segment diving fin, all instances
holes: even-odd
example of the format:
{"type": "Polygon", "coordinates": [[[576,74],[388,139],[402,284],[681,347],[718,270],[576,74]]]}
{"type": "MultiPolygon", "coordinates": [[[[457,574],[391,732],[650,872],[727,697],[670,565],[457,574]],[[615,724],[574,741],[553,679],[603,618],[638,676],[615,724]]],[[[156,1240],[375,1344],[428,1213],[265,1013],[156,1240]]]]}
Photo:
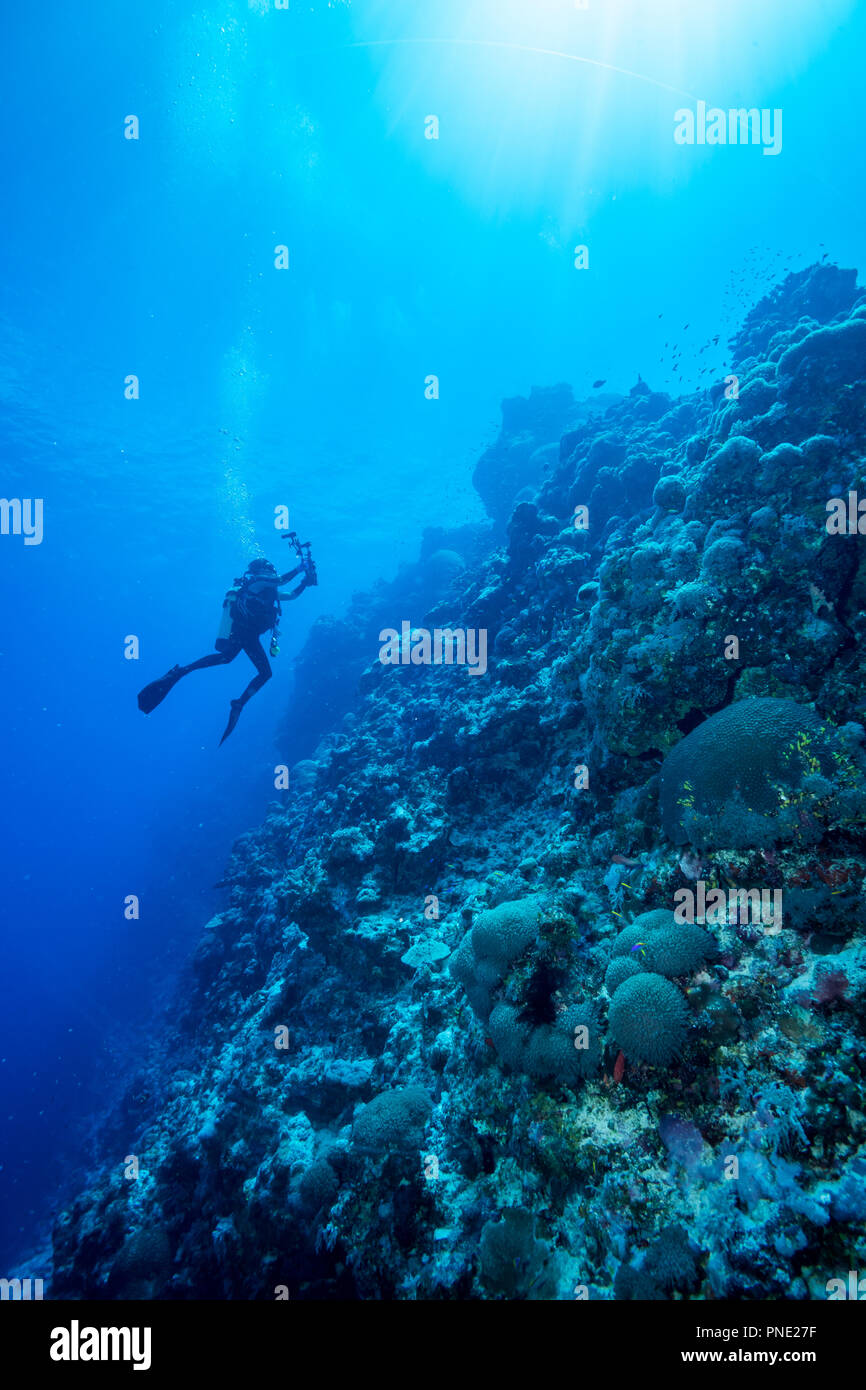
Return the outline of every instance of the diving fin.
{"type": "Polygon", "coordinates": [[[139,709],[146,714],[152,712],[166,697],[175,684],[185,673],[185,669],[177,664],[166,675],[143,688],[139,693],[137,698],[139,709]]]}
{"type": "Polygon", "coordinates": [[[220,741],[220,747],[234,729],[237,723],[244,704],[243,699],[231,700],[231,711],[227,725],[220,741]]]}

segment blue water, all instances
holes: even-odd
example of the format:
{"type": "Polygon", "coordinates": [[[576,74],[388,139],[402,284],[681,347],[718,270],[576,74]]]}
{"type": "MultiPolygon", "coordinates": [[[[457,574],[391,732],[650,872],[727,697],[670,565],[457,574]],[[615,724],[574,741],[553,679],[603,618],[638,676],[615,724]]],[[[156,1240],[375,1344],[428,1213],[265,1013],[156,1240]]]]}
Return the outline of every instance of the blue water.
{"type": "Polygon", "coordinates": [[[849,104],[862,79],[866,11],[851,0],[737,0],[718,8],[683,0],[577,5],[540,0],[292,4],[287,13],[261,2],[103,4],[50,4],[7,12],[0,103],[5,152],[0,368],[5,495],[45,499],[43,544],[0,536],[4,605],[0,677],[4,784],[2,990],[0,1005],[0,1268],[34,1246],[90,1154],[91,1129],[154,1036],[174,977],[220,899],[215,889],[234,838],[259,820],[273,795],[274,732],[288,712],[291,663],[313,620],[416,557],[423,528],[482,519],[471,470],[498,427],[500,399],[565,380],[580,399],[602,378],[608,391],[628,391],[640,374],[658,390],[694,389],[706,368],[724,369],[724,344],[749,306],[787,270],[822,260],[865,266],[862,136],[849,104]],[[217,749],[229,704],[250,678],[246,663],[189,677],[153,719],[138,713],[135,691],[173,664],[210,651],[225,588],[256,553],[290,566],[271,519],[279,503],[314,549],[321,583],[286,610],[275,678],[247,709],[232,741],[217,749]],[[672,140],[673,112],[693,99],[784,110],[784,150],[680,148],[672,140]],[[574,245],[590,246],[590,273],[574,270],[574,245]],[[141,920],[123,918],[128,893],[140,896],[141,920]],[[290,269],[274,270],[274,247],[290,247],[290,269]],[[124,400],[124,378],[140,377],[140,400],[124,400]],[[122,138],[129,113],[140,117],[140,139],[122,138]],[[139,637],[140,660],[123,658],[127,635],[139,637]],[[424,399],[428,374],[440,377],[440,399],[424,399]],[[439,116],[439,140],[423,138],[428,115],[439,116]]]}

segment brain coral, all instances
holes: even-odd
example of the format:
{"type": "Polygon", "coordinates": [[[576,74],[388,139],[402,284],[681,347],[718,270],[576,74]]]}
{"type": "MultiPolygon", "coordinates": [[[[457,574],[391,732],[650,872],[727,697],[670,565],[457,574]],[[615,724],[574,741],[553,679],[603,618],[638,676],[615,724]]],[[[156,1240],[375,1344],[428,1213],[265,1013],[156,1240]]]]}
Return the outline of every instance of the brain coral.
{"type": "Polygon", "coordinates": [[[543,895],[534,895],[524,899],[504,903],[497,907],[482,913],[472,930],[473,944],[476,957],[487,960],[501,967],[503,973],[508,966],[536,937],[542,914],[543,895]]]}
{"type": "Polygon", "coordinates": [[[529,1026],[519,1020],[518,1011],[514,1006],[505,1002],[500,1002],[491,1012],[489,1022],[490,1037],[500,1057],[507,1063],[517,1068],[528,1044],[529,1026]]]}
{"type": "Polygon", "coordinates": [[[686,1232],[681,1226],[673,1225],[663,1229],[647,1253],[641,1265],[637,1268],[625,1264],[621,1265],[615,1278],[614,1289],[616,1299],[649,1301],[667,1298],[673,1289],[685,1292],[693,1292],[697,1282],[697,1263],[686,1232]]]}
{"type": "Polygon", "coordinates": [[[716,954],[716,945],[711,935],[696,924],[678,922],[671,910],[657,909],[642,914],[616,936],[612,949],[612,957],[605,976],[605,984],[611,997],[626,979],[642,971],[671,977],[688,974],[716,954]]]}
{"type": "Polygon", "coordinates": [[[540,1077],[553,1077],[570,1083],[598,1069],[601,1053],[599,1023],[593,1004],[571,1006],[558,1016],[555,1023],[535,1028],[530,1037],[526,1067],[530,1074],[540,1077]],[[586,1046],[576,1046],[585,1036],[586,1046]]]}
{"type": "Polygon", "coordinates": [[[324,1158],[317,1161],[304,1171],[299,1184],[300,1197],[307,1210],[312,1214],[319,1212],[324,1207],[327,1211],[336,1199],[339,1188],[339,1181],[331,1164],[324,1158]]]}
{"type": "Polygon", "coordinates": [[[688,1012],[683,996],[676,987],[660,975],[643,972],[624,981],[613,996],[609,1017],[609,1027],[612,1038],[628,1059],[665,1066],[681,1049],[686,1035],[688,1012]]]}
{"type": "Polygon", "coordinates": [[[674,913],[668,909],[654,909],[639,915],[629,926],[622,929],[614,940],[611,953],[613,958],[625,956],[637,957],[641,953],[632,949],[642,943],[645,944],[649,934],[675,924],[674,913]]]}
{"type": "Polygon", "coordinates": [[[544,894],[536,894],[524,899],[507,902],[481,913],[476,923],[463,939],[449,962],[451,974],[463,985],[472,1008],[479,1017],[486,1020],[492,1007],[491,991],[502,980],[511,964],[536,938],[546,900],[544,894]]]}
{"type": "Polygon", "coordinates": [[[815,711],[786,698],[749,698],[727,706],[700,724],[669,751],[661,770],[660,798],[664,833],[676,844],[692,843],[701,847],[730,848],[762,846],[804,835],[812,822],[809,813],[817,805],[817,794],[804,783],[821,783],[825,796],[832,789],[825,780],[833,768],[828,733],[815,711]]]}
{"type": "Polygon", "coordinates": [[[642,914],[635,922],[620,931],[613,943],[611,953],[613,958],[637,956],[638,952],[633,949],[645,940],[648,929],[646,918],[651,914],[642,914]]]}
{"type": "Polygon", "coordinates": [[[159,1227],[143,1227],[128,1236],[114,1261],[109,1278],[109,1287],[112,1298],[142,1300],[153,1298],[170,1275],[172,1254],[167,1233],[159,1227]]]}
{"type": "Polygon", "coordinates": [[[605,975],[605,985],[611,997],[622,983],[633,975],[641,972],[642,966],[638,960],[629,956],[616,956],[608,965],[605,975]]]}
{"type": "Polygon", "coordinates": [[[555,1297],[552,1276],[545,1278],[545,1268],[551,1256],[550,1246],[535,1238],[535,1219],[530,1212],[517,1208],[503,1211],[501,1220],[487,1222],[482,1229],[479,1248],[481,1281],[490,1293],[510,1299],[549,1299],[555,1297]]]}
{"type": "Polygon", "coordinates": [[[490,1036],[501,1059],[517,1070],[541,1078],[554,1078],[567,1082],[575,1082],[598,1068],[601,1052],[598,1018],[593,1005],[573,1005],[558,1015],[554,1024],[544,1024],[534,1028],[520,1020],[516,1008],[502,1001],[492,1011],[489,1022],[490,1036]],[[585,1027],[587,1047],[579,1047],[574,1044],[583,1040],[584,1035],[575,1031],[585,1027]]]}
{"type": "Polygon", "coordinates": [[[644,1273],[650,1275],[665,1291],[675,1288],[685,1291],[691,1291],[695,1284],[697,1275],[696,1258],[690,1246],[686,1230],[681,1225],[669,1225],[663,1229],[647,1253],[643,1267],[644,1273]]]}
{"type": "Polygon", "coordinates": [[[709,933],[696,924],[676,922],[669,926],[664,926],[649,934],[643,953],[643,965],[648,971],[669,977],[688,974],[714,955],[716,950],[715,943],[709,933]]]}
{"type": "Polygon", "coordinates": [[[492,1007],[491,991],[501,979],[500,971],[490,963],[479,959],[474,950],[472,929],[465,936],[449,961],[449,968],[452,976],[462,984],[472,1009],[479,1018],[486,1020],[492,1007]]]}
{"type": "Polygon", "coordinates": [[[352,1138],[355,1149],[372,1154],[395,1151],[405,1152],[422,1146],[424,1129],[432,1107],[432,1102],[422,1087],[414,1086],[403,1089],[382,1092],[363,1108],[354,1121],[352,1138]]]}

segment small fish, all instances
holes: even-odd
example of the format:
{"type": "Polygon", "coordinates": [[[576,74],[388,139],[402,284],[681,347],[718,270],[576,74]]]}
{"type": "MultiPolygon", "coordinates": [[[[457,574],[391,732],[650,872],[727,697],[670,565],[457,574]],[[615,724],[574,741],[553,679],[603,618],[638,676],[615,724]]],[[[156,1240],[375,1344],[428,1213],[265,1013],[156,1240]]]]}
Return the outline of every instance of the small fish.
{"type": "Polygon", "coordinates": [[[622,1050],[620,1051],[616,1060],[613,1073],[613,1078],[614,1082],[620,1082],[623,1077],[625,1069],[625,1056],[622,1050]]]}
{"type": "Polygon", "coordinates": [[[611,855],[611,862],[617,864],[629,867],[639,866],[641,862],[640,859],[630,858],[618,853],[611,855]]]}
{"type": "Polygon", "coordinates": [[[606,384],[606,379],[599,379],[592,383],[593,389],[597,389],[601,387],[606,384]]]}

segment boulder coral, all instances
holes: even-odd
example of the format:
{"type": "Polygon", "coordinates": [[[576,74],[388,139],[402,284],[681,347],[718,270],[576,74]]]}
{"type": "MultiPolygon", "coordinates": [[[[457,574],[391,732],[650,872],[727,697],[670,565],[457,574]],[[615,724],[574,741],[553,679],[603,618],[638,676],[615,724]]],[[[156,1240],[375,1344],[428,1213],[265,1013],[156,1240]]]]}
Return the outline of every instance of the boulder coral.
{"type": "Polygon", "coordinates": [[[687,1031],[688,1011],[682,995],[675,985],[660,975],[642,972],[623,981],[614,994],[610,1010],[609,1025],[612,1038],[629,1059],[661,1066],[667,1065],[682,1049],[687,1031]]]}
{"type": "Polygon", "coordinates": [[[734,848],[749,845],[769,846],[781,840],[820,835],[813,821],[833,792],[834,764],[832,744],[824,723],[814,711],[790,699],[753,698],[735,702],[706,719],[668,753],[661,771],[660,794],[664,831],[675,844],[693,843],[701,847],[734,848]]]}

